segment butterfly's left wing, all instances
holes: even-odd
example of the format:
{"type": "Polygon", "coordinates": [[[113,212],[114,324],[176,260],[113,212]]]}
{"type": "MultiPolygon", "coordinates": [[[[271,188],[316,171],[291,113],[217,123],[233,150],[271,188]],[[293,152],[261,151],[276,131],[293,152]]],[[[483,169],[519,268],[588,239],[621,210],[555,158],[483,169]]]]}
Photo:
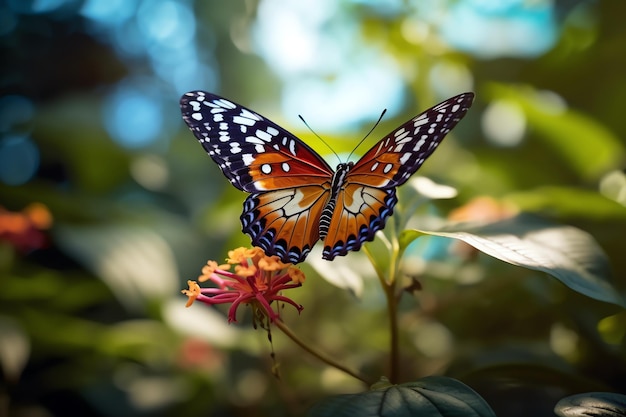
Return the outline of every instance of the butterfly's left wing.
{"type": "Polygon", "coordinates": [[[336,256],[342,256],[353,250],[359,250],[364,242],[373,240],[376,231],[383,229],[387,218],[391,215],[397,200],[395,187],[403,184],[415,173],[433,152],[446,135],[463,117],[473,102],[474,94],[469,92],[450,98],[418,115],[387,135],[374,146],[347,172],[343,191],[338,193],[336,206],[330,222],[329,232],[324,241],[323,258],[331,260],[336,256]]]}
{"type": "Polygon", "coordinates": [[[292,134],[266,118],[244,107],[217,95],[201,91],[193,91],[183,95],[180,102],[183,119],[207,152],[235,187],[251,194],[246,200],[241,218],[243,231],[250,236],[254,245],[262,247],[268,255],[278,255],[284,262],[301,263],[319,238],[319,219],[329,197],[333,171],[325,161],[311,148],[292,134]]]}
{"type": "Polygon", "coordinates": [[[330,195],[330,182],[321,186],[305,186],[251,194],[246,200],[241,218],[244,232],[251,237],[253,245],[263,248],[266,253],[279,256],[283,262],[296,264],[304,260],[320,237],[320,218],[330,195]]]}
{"type": "Polygon", "coordinates": [[[181,97],[180,103],[183,119],[206,151],[217,164],[224,174],[236,188],[251,193],[322,183],[332,178],[333,170],[315,151],[291,133],[264,117],[242,106],[217,95],[202,91],[191,91],[181,97]]]}

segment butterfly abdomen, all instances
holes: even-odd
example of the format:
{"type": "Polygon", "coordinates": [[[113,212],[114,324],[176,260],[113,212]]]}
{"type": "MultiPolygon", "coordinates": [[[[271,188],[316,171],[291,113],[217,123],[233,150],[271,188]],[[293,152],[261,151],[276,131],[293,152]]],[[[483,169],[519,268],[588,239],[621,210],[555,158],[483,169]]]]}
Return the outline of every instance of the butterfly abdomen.
{"type": "Polygon", "coordinates": [[[339,164],[333,176],[331,184],[331,194],[322,212],[320,219],[319,227],[320,239],[324,240],[327,235],[333,214],[335,211],[337,196],[345,182],[347,174],[353,165],[353,163],[351,162],[339,164]]]}

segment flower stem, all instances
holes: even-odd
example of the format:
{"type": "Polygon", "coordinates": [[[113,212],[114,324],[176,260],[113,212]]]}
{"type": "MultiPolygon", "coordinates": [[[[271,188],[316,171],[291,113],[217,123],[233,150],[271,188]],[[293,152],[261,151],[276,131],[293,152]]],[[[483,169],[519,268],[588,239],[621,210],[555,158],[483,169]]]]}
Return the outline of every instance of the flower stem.
{"type": "Polygon", "coordinates": [[[389,337],[390,348],[389,365],[389,379],[393,384],[398,378],[399,367],[398,320],[397,315],[398,299],[396,295],[396,283],[397,279],[396,275],[398,259],[399,247],[397,239],[391,240],[390,255],[390,260],[388,270],[388,278],[379,266],[374,256],[365,246],[363,250],[368,257],[376,272],[379,280],[384,291],[387,302],[387,308],[390,332],[389,337]]]}
{"type": "Polygon", "coordinates": [[[337,362],[332,358],[321,352],[313,348],[300,339],[280,318],[274,320],[274,322],[281,331],[303,349],[315,357],[331,366],[332,366],[357,379],[370,386],[375,382],[364,376],[352,370],[337,362]]]}
{"type": "Polygon", "coordinates": [[[393,383],[397,383],[399,370],[399,346],[398,339],[399,335],[398,328],[398,297],[396,293],[397,282],[399,277],[396,276],[398,269],[398,260],[397,256],[398,252],[397,245],[395,245],[391,254],[391,258],[389,270],[390,277],[388,283],[384,288],[387,302],[390,332],[390,373],[389,380],[393,383]]]}
{"type": "Polygon", "coordinates": [[[395,294],[395,285],[392,283],[384,288],[387,300],[387,304],[389,320],[390,336],[390,371],[389,379],[392,383],[396,383],[398,379],[399,363],[398,325],[397,308],[397,302],[398,300],[395,294]]]}

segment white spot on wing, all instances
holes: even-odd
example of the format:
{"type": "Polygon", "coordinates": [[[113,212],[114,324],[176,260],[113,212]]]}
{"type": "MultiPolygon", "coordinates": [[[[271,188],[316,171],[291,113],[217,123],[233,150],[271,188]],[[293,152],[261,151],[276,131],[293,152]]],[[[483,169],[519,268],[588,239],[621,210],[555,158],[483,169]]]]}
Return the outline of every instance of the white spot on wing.
{"type": "Polygon", "coordinates": [[[414,120],[414,127],[418,127],[427,123],[428,122],[428,118],[424,115],[422,115],[415,119],[414,120]]]}
{"type": "Polygon", "coordinates": [[[266,142],[267,142],[271,141],[272,137],[271,135],[264,131],[258,130],[255,133],[256,136],[262,140],[266,142]]]}
{"type": "Polygon", "coordinates": [[[228,109],[232,109],[236,108],[236,105],[233,103],[223,98],[221,98],[215,101],[215,103],[221,107],[228,109]]]}
{"type": "Polygon", "coordinates": [[[268,175],[272,172],[272,168],[270,164],[265,164],[261,165],[261,169],[260,167],[262,173],[268,175]]]}
{"type": "Polygon", "coordinates": [[[254,156],[253,158],[252,154],[243,154],[241,157],[242,160],[245,165],[247,166],[251,165],[254,161],[254,156]]]}
{"type": "Polygon", "coordinates": [[[240,116],[234,116],[233,118],[233,122],[237,124],[249,126],[253,126],[256,122],[255,120],[248,118],[240,116]]]}
{"type": "Polygon", "coordinates": [[[236,154],[241,152],[242,150],[239,143],[235,142],[230,142],[230,147],[231,147],[230,151],[232,154],[236,154]]]}
{"type": "Polygon", "coordinates": [[[258,145],[264,145],[266,142],[259,138],[254,136],[249,136],[245,138],[245,141],[251,144],[258,145]]]}
{"type": "Polygon", "coordinates": [[[426,135],[423,135],[421,139],[417,142],[413,150],[415,152],[421,151],[420,150],[423,145],[424,145],[425,141],[426,135]]]}

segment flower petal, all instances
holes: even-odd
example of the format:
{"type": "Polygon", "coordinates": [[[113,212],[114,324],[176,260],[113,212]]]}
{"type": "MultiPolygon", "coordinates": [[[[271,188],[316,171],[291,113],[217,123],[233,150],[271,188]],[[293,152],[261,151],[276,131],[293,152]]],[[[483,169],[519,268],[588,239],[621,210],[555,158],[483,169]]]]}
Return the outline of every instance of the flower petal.
{"type": "Polygon", "coordinates": [[[187,307],[191,306],[201,293],[201,289],[199,285],[194,281],[188,280],[188,282],[189,290],[182,290],[181,292],[187,296],[189,297],[185,307],[187,307]]]}

